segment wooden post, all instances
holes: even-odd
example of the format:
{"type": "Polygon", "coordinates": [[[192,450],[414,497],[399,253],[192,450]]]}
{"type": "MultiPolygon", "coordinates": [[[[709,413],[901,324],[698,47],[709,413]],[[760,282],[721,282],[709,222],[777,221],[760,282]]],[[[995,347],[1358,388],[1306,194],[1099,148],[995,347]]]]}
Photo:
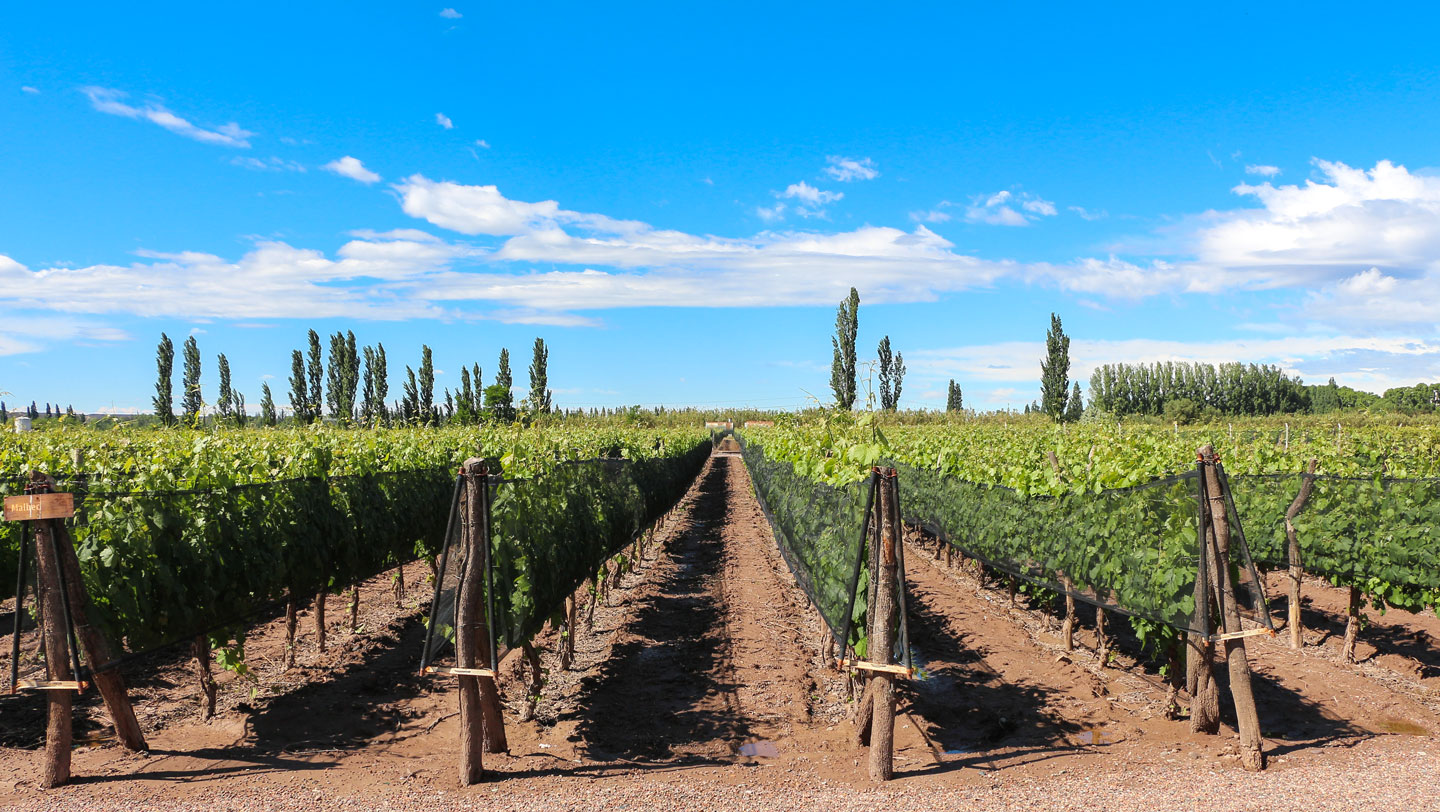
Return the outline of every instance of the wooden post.
{"type": "MultiPolygon", "coordinates": [[[[877,580],[876,601],[870,607],[872,619],[867,654],[872,662],[888,662],[895,645],[895,623],[899,612],[895,588],[897,579],[896,530],[898,523],[898,505],[895,498],[894,469],[888,469],[882,473],[879,491],[880,543],[880,568],[871,575],[877,580]]],[[[874,688],[870,731],[869,772],[873,781],[887,781],[893,777],[893,748],[895,701],[894,674],[876,672],[869,681],[874,688]]]]}
{"type": "MultiPolygon", "coordinates": [[[[42,635],[48,679],[54,681],[67,681],[79,678],[72,672],[67,633],[64,623],[64,603],[60,590],[60,569],[51,545],[52,534],[50,521],[38,521],[33,524],[37,567],[38,602],[42,612],[42,635]]],[[[73,742],[72,715],[73,693],[68,690],[46,690],[47,708],[47,726],[44,768],[41,783],[44,788],[58,787],[68,782],[71,775],[71,751],[73,742]]]]}
{"type": "MultiPolygon", "coordinates": [[[[1262,737],[1253,692],[1244,638],[1224,639],[1224,646],[1229,675],[1230,689],[1235,707],[1241,743],[1240,756],[1242,766],[1249,771],[1263,770],[1265,765],[1262,737]]],[[[1228,563],[1230,534],[1226,504],[1215,467],[1217,459],[1212,447],[1207,444],[1200,449],[1200,456],[1207,469],[1206,483],[1210,509],[1209,514],[1216,544],[1216,568],[1221,596],[1221,615],[1225,633],[1241,632],[1242,625],[1228,563]]]]}
{"type": "Polygon", "coordinates": [[[1073,652],[1074,642],[1074,632],[1076,620],[1076,606],[1074,596],[1068,591],[1073,588],[1070,579],[1065,575],[1059,576],[1060,582],[1066,590],[1064,594],[1065,614],[1061,634],[1065,652],[1073,652]]]}
{"type": "Polygon", "coordinates": [[[1318,463],[1317,458],[1311,458],[1306,469],[1307,476],[1302,479],[1302,485],[1296,498],[1285,514],[1285,528],[1287,539],[1288,568],[1289,572],[1288,618],[1290,645],[1293,650],[1303,648],[1303,631],[1301,609],[1301,587],[1303,576],[1302,556],[1297,533],[1293,521],[1304,506],[1310,495],[1314,484],[1313,476],[1316,471],[1318,463]]]}
{"type": "Polygon", "coordinates": [[[358,584],[352,586],[350,590],[349,613],[349,619],[350,631],[352,634],[357,631],[358,625],[359,591],[358,584]]]}
{"type": "Polygon", "coordinates": [[[566,618],[565,625],[566,633],[563,650],[561,670],[569,670],[573,663],[575,647],[575,640],[577,633],[577,600],[573,594],[566,599],[566,618]]]}
{"type": "Polygon", "coordinates": [[[113,660],[110,645],[103,635],[88,622],[89,602],[83,587],[79,565],[72,538],[62,522],[52,521],[52,529],[56,536],[60,558],[67,583],[71,615],[83,653],[92,671],[92,679],[99,690],[105,703],[118,739],[124,748],[141,753],[148,748],[128,696],[123,678],[117,668],[95,670],[113,660]]]}
{"type": "Polygon", "coordinates": [[[1106,632],[1106,617],[1105,610],[1097,604],[1096,609],[1096,654],[1101,668],[1105,668],[1108,658],[1110,645],[1108,636],[1106,632]]]}
{"type": "MultiPolygon", "coordinates": [[[[481,476],[485,468],[480,460],[472,458],[464,463],[465,487],[465,509],[462,523],[463,577],[458,587],[456,605],[456,663],[458,667],[472,669],[480,666],[477,660],[485,630],[483,595],[484,583],[478,539],[483,509],[480,492],[485,485],[481,476]]],[[[458,678],[461,742],[460,754],[461,758],[460,783],[464,787],[478,783],[483,779],[484,717],[481,705],[479,676],[461,674],[458,678]]]]}
{"type": "MultiPolygon", "coordinates": [[[[483,475],[486,469],[481,459],[472,458],[465,461],[464,468],[467,475],[466,511],[469,521],[463,526],[470,535],[466,547],[475,558],[467,558],[466,583],[470,585],[472,572],[474,579],[473,586],[479,602],[473,615],[474,652],[482,667],[488,667],[491,657],[489,641],[489,625],[484,594],[489,541],[484,534],[488,518],[485,514],[488,495],[483,475]]],[[[494,753],[508,752],[508,746],[498,689],[494,677],[483,676],[477,678],[483,723],[484,745],[487,752],[494,753]]],[[[457,629],[462,625],[457,618],[457,629]]]]}

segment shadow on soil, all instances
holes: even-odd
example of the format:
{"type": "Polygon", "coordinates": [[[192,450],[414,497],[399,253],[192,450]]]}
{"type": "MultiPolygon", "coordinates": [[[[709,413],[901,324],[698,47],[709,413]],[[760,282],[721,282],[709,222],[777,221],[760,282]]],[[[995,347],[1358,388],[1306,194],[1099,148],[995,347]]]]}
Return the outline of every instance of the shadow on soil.
{"type": "Polygon", "coordinates": [[[564,717],[577,720],[576,736],[588,758],[600,760],[649,760],[708,761],[727,760],[729,748],[747,738],[748,726],[728,698],[736,688],[729,674],[723,603],[715,584],[723,572],[722,526],[729,506],[727,470],[736,460],[716,458],[703,476],[688,521],[689,527],[669,544],[668,554],[675,567],[651,588],[654,593],[637,606],[633,618],[621,629],[610,657],[581,682],[575,709],[564,717]]]}

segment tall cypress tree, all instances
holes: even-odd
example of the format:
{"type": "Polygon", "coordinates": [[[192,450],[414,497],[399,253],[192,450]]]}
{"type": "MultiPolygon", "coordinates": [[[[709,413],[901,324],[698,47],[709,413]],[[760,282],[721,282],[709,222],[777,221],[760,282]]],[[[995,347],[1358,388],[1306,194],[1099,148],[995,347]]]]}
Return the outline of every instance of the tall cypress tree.
{"type": "Polygon", "coordinates": [[[353,331],[347,331],[345,348],[346,370],[341,400],[341,405],[347,421],[353,419],[355,414],[355,406],[360,378],[360,361],[357,349],[356,339],[353,331]]]}
{"type": "Polygon", "coordinates": [[[157,380],[155,385],[156,393],[153,402],[155,413],[163,426],[174,426],[176,421],[173,411],[173,373],[174,351],[173,342],[163,333],[157,349],[157,380]]]}
{"type": "Polygon", "coordinates": [[[320,338],[312,328],[308,333],[309,350],[307,364],[308,392],[307,396],[308,418],[307,422],[313,422],[319,420],[324,402],[322,388],[323,372],[322,356],[320,338]]]}
{"type": "Polygon", "coordinates": [[[1081,393],[1077,382],[1072,384],[1072,389],[1067,402],[1065,417],[1065,422],[1077,422],[1081,419],[1083,412],[1083,406],[1081,393]]]}
{"type": "Polygon", "coordinates": [[[836,320],[836,332],[832,339],[833,356],[832,361],[831,386],[836,399],[837,407],[848,410],[852,408],[856,397],[856,340],[858,329],[858,312],[859,298],[857,290],[852,287],[848,298],[839,305],[836,320]]]}
{"type": "Polygon", "coordinates": [[[289,398],[293,414],[297,422],[303,425],[312,422],[306,379],[305,361],[302,351],[297,349],[292,352],[292,370],[290,380],[290,391],[289,398]]]}
{"type": "Polygon", "coordinates": [[[460,388],[454,399],[453,405],[454,411],[454,419],[458,422],[464,424],[472,422],[471,406],[473,399],[472,383],[469,368],[462,364],[460,375],[460,388]]]}
{"type": "Polygon", "coordinates": [[[1064,420],[1069,392],[1068,372],[1070,365],[1069,352],[1070,338],[1065,335],[1060,318],[1052,312],[1051,325],[1046,338],[1046,358],[1042,360],[1041,401],[1041,410],[1055,420],[1064,420]]]}
{"type": "Polygon", "coordinates": [[[223,353],[218,355],[217,364],[219,389],[216,402],[216,408],[218,416],[222,421],[226,421],[235,416],[234,412],[235,406],[234,392],[231,386],[231,373],[227,357],[223,353]]]}
{"type": "Polygon", "coordinates": [[[432,352],[428,345],[422,345],[422,359],[418,377],[419,385],[417,409],[421,420],[428,424],[434,424],[438,422],[438,413],[435,407],[434,392],[434,372],[432,352]]]}
{"type": "Polygon", "coordinates": [[[196,339],[193,335],[187,338],[184,347],[184,361],[182,407],[183,416],[186,423],[192,426],[198,425],[203,402],[201,387],[201,358],[196,339]]]}
{"type": "Polygon", "coordinates": [[[471,405],[472,412],[478,417],[483,409],[483,386],[481,374],[481,368],[478,362],[473,364],[472,372],[473,392],[473,397],[471,405]]]}
{"type": "Polygon", "coordinates": [[[267,382],[262,384],[262,397],[260,403],[260,425],[267,427],[275,426],[278,422],[275,406],[271,390],[267,382]]]}
{"type": "Polygon", "coordinates": [[[892,370],[893,354],[891,348],[890,340],[887,334],[880,342],[877,348],[877,352],[879,367],[879,397],[882,410],[887,411],[891,410],[892,370]]]}
{"type": "Polygon", "coordinates": [[[898,404],[901,396],[906,369],[903,359],[903,354],[896,352],[891,372],[893,380],[892,398],[890,410],[894,411],[898,409],[898,404]]]}
{"type": "Polygon", "coordinates": [[[401,419],[410,425],[419,422],[419,398],[418,387],[414,370],[407,364],[406,369],[406,380],[403,385],[403,391],[401,405],[401,419]]]}
{"type": "Polygon", "coordinates": [[[529,368],[530,390],[527,400],[528,408],[531,412],[539,414],[548,414],[551,410],[551,393],[548,387],[548,350],[542,338],[537,337],[534,346],[532,362],[529,368]]]}
{"type": "Polygon", "coordinates": [[[947,404],[946,408],[947,412],[958,412],[963,410],[963,395],[960,386],[952,379],[950,379],[947,394],[947,404]]]}
{"type": "Polygon", "coordinates": [[[378,422],[380,412],[383,407],[383,400],[378,395],[376,387],[377,379],[377,354],[373,347],[366,346],[363,351],[364,361],[362,395],[361,393],[361,420],[363,424],[373,426],[378,422]]]}

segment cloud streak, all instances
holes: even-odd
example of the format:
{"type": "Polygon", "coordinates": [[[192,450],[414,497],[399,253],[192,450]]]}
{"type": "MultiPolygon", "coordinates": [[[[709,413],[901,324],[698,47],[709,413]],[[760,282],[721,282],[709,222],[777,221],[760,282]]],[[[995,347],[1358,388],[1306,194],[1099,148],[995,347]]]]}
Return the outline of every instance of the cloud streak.
{"type": "Polygon", "coordinates": [[[127,93],[114,89],[91,86],[80,89],[91,101],[94,109],[102,113],[151,122],[171,132],[199,142],[235,148],[250,148],[249,138],[255,134],[245,130],[233,122],[211,128],[201,127],[155,103],[147,103],[141,106],[136,106],[126,103],[127,93]]]}

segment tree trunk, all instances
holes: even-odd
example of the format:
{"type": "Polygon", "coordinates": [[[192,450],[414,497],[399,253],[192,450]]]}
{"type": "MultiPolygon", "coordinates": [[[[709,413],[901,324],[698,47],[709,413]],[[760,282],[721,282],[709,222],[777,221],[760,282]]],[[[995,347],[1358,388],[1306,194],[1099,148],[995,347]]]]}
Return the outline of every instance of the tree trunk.
{"type": "Polygon", "coordinates": [[[295,667],[295,639],[298,625],[297,602],[292,591],[287,600],[285,613],[286,621],[286,645],[284,662],[287,669],[295,667]]]}
{"type": "Polygon", "coordinates": [[[855,726],[854,741],[857,747],[870,747],[872,729],[874,700],[877,680],[871,678],[866,683],[852,718],[855,726]]]}
{"type": "Polygon", "coordinates": [[[1061,575],[1060,582],[1067,591],[1064,593],[1065,613],[1061,633],[1064,649],[1067,653],[1073,651],[1074,643],[1074,632],[1076,620],[1076,606],[1074,597],[1068,590],[1073,588],[1069,577],[1061,575]]]}
{"type": "Polygon", "coordinates": [[[211,663],[211,648],[208,636],[200,635],[193,640],[192,647],[192,653],[196,661],[196,672],[201,694],[200,702],[203,719],[207,721],[213,718],[215,714],[217,691],[217,686],[212,674],[211,663]]]}
{"type": "Polygon", "coordinates": [[[575,619],[576,613],[574,595],[565,598],[564,607],[564,621],[562,625],[563,632],[559,641],[559,670],[564,671],[569,670],[573,659],[573,643],[575,632],[575,619]]]}
{"type": "Polygon", "coordinates": [[[596,578],[592,577],[590,580],[590,590],[589,588],[590,599],[588,603],[586,621],[587,630],[593,631],[594,625],[594,617],[596,606],[600,599],[599,587],[596,578]]]}
{"type": "MultiPolygon", "coordinates": [[[[1288,620],[1290,643],[1291,649],[1299,649],[1303,647],[1303,631],[1301,611],[1301,585],[1303,577],[1302,557],[1296,529],[1292,522],[1304,506],[1313,489],[1314,481],[1310,475],[1303,479],[1299,493],[1285,515],[1285,528],[1287,539],[1289,586],[1288,597],[1288,620]]],[[[1312,457],[1307,466],[1307,474],[1314,475],[1319,460],[1312,457]]]]}
{"type": "Polygon", "coordinates": [[[405,598],[405,594],[404,566],[402,565],[397,570],[395,575],[393,584],[396,609],[403,608],[403,602],[405,598]]]}
{"type": "Polygon", "coordinates": [[[123,677],[117,668],[94,671],[112,660],[112,653],[109,643],[101,633],[88,623],[89,602],[85,592],[73,540],[62,522],[55,521],[51,523],[57,539],[61,565],[67,582],[71,615],[83,653],[92,671],[92,679],[100,692],[110,715],[118,739],[124,748],[141,753],[148,748],[127,693],[123,677]]]}
{"type": "MultiPolygon", "coordinates": [[[[36,550],[38,597],[42,618],[42,636],[48,680],[69,681],[79,678],[72,672],[67,630],[64,623],[64,601],[59,589],[60,569],[51,544],[51,521],[40,521],[33,524],[36,550]]],[[[73,691],[68,690],[46,690],[47,716],[45,759],[41,783],[44,788],[52,788],[67,784],[71,775],[71,753],[73,741],[72,716],[73,691]]]]}
{"type": "Polygon", "coordinates": [[[358,630],[359,589],[357,585],[353,585],[350,590],[349,615],[350,632],[353,634],[358,630]]]}
{"type": "MultiPolygon", "coordinates": [[[[1224,640],[1224,647],[1229,673],[1230,690],[1235,707],[1240,736],[1240,761],[1245,770],[1256,771],[1264,769],[1263,741],[1251,684],[1251,676],[1243,637],[1224,640]]],[[[1216,543],[1216,567],[1222,599],[1221,609],[1225,633],[1241,632],[1242,624],[1228,563],[1230,535],[1226,505],[1219,479],[1218,461],[1211,447],[1207,445],[1200,449],[1200,455],[1208,469],[1206,481],[1210,506],[1210,517],[1216,543]]]]}
{"type": "Polygon", "coordinates": [[[317,638],[317,644],[319,652],[324,653],[327,649],[327,634],[325,613],[326,607],[327,593],[324,589],[316,595],[314,616],[317,638]]]}
{"type": "Polygon", "coordinates": [[[1349,599],[1347,609],[1347,622],[1344,634],[1341,656],[1341,662],[1355,664],[1355,650],[1361,618],[1361,603],[1362,593],[1358,588],[1351,586],[1349,590],[1349,599]]]}
{"type": "Polygon", "coordinates": [[[1106,631],[1106,614],[1104,609],[1097,606],[1095,615],[1096,621],[1096,654],[1101,668],[1106,667],[1109,658],[1110,648],[1110,641],[1106,631]]]}
{"type": "Polygon", "coordinates": [[[543,686],[543,671],[540,655],[531,643],[527,642],[521,647],[525,661],[530,667],[530,677],[527,689],[526,701],[519,718],[519,722],[529,722],[535,718],[538,703],[543,686]]]}
{"type": "MultiPolygon", "coordinates": [[[[896,545],[899,527],[898,506],[895,499],[894,470],[890,469],[882,478],[880,493],[880,566],[877,574],[876,602],[871,606],[873,618],[867,653],[871,662],[889,663],[896,641],[895,628],[898,612],[896,593],[897,567],[896,545]]],[[[881,672],[871,677],[871,683],[874,687],[869,756],[869,772],[873,781],[889,781],[893,776],[893,747],[895,704],[894,675],[881,672]]]]}

